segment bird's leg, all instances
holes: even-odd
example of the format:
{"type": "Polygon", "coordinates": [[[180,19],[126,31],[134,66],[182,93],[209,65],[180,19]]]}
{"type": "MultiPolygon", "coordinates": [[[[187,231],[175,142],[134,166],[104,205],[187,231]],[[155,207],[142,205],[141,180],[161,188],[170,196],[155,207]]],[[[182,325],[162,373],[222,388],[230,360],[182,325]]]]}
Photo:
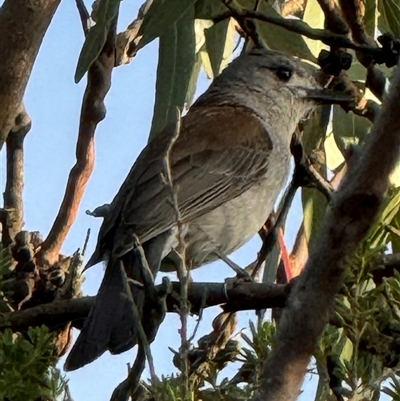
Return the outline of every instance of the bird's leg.
{"type": "Polygon", "coordinates": [[[250,273],[238,265],[228,257],[219,251],[215,251],[215,253],[218,257],[221,260],[227,264],[233,270],[234,270],[237,276],[236,279],[238,279],[244,281],[253,281],[253,279],[250,273]]]}
{"type": "Polygon", "coordinates": [[[143,316],[149,317],[142,322],[146,338],[151,343],[154,339],[159,327],[164,319],[166,313],[165,298],[171,291],[171,285],[167,277],[162,278],[162,285],[158,290],[155,285],[153,274],[147,262],[144,250],[140,243],[138,238],[134,235],[134,241],[135,247],[134,249],[140,270],[144,288],[145,302],[143,308],[143,316]]]}
{"type": "Polygon", "coordinates": [[[133,397],[138,389],[140,383],[140,379],[145,367],[146,357],[144,349],[140,344],[138,351],[133,367],[129,368],[128,377],[117,386],[114,390],[110,401],[124,400],[128,400],[129,397],[133,397]]]}

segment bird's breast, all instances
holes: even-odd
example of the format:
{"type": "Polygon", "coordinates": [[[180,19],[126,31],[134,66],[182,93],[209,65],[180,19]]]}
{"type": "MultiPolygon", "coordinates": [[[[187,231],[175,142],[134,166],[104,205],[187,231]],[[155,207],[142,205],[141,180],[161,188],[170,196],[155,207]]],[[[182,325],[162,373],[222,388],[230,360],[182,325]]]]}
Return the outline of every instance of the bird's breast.
{"type": "Polygon", "coordinates": [[[227,202],[210,212],[192,221],[187,227],[186,246],[186,258],[192,269],[204,264],[217,260],[216,251],[225,255],[229,255],[250,240],[260,229],[272,211],[275,203],[287,179],[290,163],[290,157],[287,150],[275,149],[270,156],[268,170],[264,176],[249,189],[239,196],[227,202]]]}

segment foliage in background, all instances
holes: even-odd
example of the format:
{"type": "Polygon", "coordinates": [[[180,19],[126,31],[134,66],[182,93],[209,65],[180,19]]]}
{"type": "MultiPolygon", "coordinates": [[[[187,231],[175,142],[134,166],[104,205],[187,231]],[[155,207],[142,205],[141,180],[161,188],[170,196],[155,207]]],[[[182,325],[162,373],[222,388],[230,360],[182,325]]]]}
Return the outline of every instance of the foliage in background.
{"type": "MultiPolygon", "coordinates": [[[[29,328],[27,332],[21,333],[13,333],[10,328],[0,333],[0,400],[21,401],[33,400],[54,401],[66,399],[67,382],[59,370],[55,366],[58,359],[56,355],[54,343],[54,333],[49,332],[46,326],[34,328],[29,328]]],[[[1,312],[9,311],[8,303],[1,290],[5,281],[3,277],[7,275],[12,262],[8,250],[0,248],[0,302],[1,312]]]]}

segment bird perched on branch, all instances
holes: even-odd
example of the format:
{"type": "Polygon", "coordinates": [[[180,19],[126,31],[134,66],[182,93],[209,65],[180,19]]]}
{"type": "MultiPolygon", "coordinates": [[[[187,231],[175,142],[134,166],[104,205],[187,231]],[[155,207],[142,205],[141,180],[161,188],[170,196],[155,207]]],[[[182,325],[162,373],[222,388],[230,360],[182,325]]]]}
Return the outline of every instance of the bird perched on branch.
{"type": "Polygon", "coordinates": [[[148,263],[154,275],[160,270],[169,270],[174,260],[172,249],[184,244],[186,266],[192,269],[215,260],[221,255],[228,255],[243,245],[257,233],[272,210],[275,202],[286,181],[290,166],[290,139],[298,123],[312,111],[317,103],[331,103],[344,98],[321,88],[301,63],[280,53],[256,49],[235,59],[199,98],[182,119],[178,129],[169,125],[145,147],[139,156],[113,201],[101,227],[95,252],[87,265],[91,266],[103,260],[108,260],[106,271],[93,308],[66,362],[66,370],[74,370],[94,360],[107,350],[113,353],[123,352],[135,344],[135,323],[132,313],[132,299],[125,276],[141,281],[135,258],[133,233],[137,235],[143,246],[148,263]]]}

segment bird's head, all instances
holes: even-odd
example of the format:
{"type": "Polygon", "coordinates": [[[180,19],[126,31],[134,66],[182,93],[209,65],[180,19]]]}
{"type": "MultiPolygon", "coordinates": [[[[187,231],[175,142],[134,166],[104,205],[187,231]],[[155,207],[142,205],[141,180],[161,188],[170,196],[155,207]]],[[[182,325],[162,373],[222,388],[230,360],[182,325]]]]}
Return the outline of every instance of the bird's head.
{"type": "Polygon", "coordinates": [[[317,82],[313,75],[313,70],[297,59],[279,52],[262,49],[254,49],[248,53],[241,55],[232,62],[214,82],[207,97],[210,101],[212,92],[217,100],[245,106],[253,110],[258,116],[262,118],[271,129],[279,127],[281,133],[284,128],[291,135],[299,121],[307,117],[312,110],[319,104],[346,103],[351,102],[352,98],[328,89],[323,89],[317,82]]]}

